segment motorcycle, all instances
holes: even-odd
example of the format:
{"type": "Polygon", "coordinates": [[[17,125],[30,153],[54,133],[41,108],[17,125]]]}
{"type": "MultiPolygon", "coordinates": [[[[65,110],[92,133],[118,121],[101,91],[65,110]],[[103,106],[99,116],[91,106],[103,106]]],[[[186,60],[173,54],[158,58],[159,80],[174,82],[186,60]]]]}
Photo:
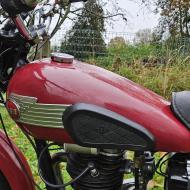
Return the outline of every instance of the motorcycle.
{"type": "MultiPolygon", "coordinates": [[[[1,7],[1,14],[5,17],[6,22],[0,31],[0,88],[2,94],[6,92],[6,99],[1,95],[1,103],[5,105],[11,117],[26,136],[37,154],[39,174],[47,190],[64,190],[69,185],[75,190],[146,190],[149,182],[157,172],[165,178],[164,190],[190,190],[190,114],[189,91],[173,93],[172,102],[168,101],[151,91],[125,78],[99,67],[75,60],[73,56],[61,53],[54,53],[47,59],[28,61],[28,55],[34,57],[43,45],[42,41],[48,41],[57,31],[67,17],[71,4],[80,0],[70,0],[42,1],[38,6],[35,0],[0,0],[1,7]],[[55,13],[60,13],[60,18],[50,36],[47,32],[48,24],[43,24],[49,20],[49,25],[55,13]],[[66,169],[72,180],[66,183],[62,174],[61,163],[66,163],[66,169]],[[44,22],[37,25],[32,21],[36,13],[44,22]],[[161,151],[166,153],[157,162],[155,158],[155,153],[161,151]],[[124,180],[124,174],[134,174],[134,180],[124,180]],[[134,159],[129,159],[127,155],[128,151],[134,151],[134,159]],[[36,52],[30,55],[30,48],[36,45],[36,52]],[[162,167],[167,163],[166,170],[162,167]]],[[[7,190],[27,190],[42,189],[34,180],[29,165],[24,156],[8,135],[2,117],[0,117],[0,121],[3,128],[0,132],[0,189],[7,190]]]]}

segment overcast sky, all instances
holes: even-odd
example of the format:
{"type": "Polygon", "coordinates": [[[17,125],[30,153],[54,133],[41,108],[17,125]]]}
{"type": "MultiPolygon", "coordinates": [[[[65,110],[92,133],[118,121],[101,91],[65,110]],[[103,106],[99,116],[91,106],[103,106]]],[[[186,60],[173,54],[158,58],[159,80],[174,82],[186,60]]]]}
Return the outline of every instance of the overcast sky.
{"type": "MultiPolygon", "coordinates": [[[[118,2],[119,7],[124,8],[122,9],[126,10],[127,15],[126,16],[128,20],[128,22],[123,22],[121,17],[117,17],[119,18],[115,19],[119,21],[114,22],[113,26],[107,25],[106,30],[107,28],[107,31],[121,32],[125,32],[134,33],[140,29],[148,28],[153,29],[158,23],[158,21],[159,15],[155,15],[152,11],[154,9],[152,6],[151,10],[146,7],[138,2],[141,2],[141,0],[119,0],[115,0],[115,2],[118,2]]],[[[71,27],[71,22],[69,21],[65,23],[64,22],[63,26],[66,30],[71,27]]],[[[110,4],[108,4],[108,7],[105,7],[110,11],[114,8],[110,6],[112,5],[110,4]]],[[[82,4],[81,3],[77,3],[76,2],[75,7],[81,7],[82,4]]]]}
{"type": "MultiPolygon", "coordinates": [[[[135,0],[114,0],[119,3],[119,6],[126,10],[127,14],[127,19],[128,19],[127,23],[122,21],[122,19],[118,18],[116,22],[114,22],[112,26],[108,25],[107,24],[106,31],[112,32],[106,36],[106,42],[108,42],[113,38],[116,36],[123,36],[125,39],[130,41],[133,40],[135,34],[139,29],[143,29],[148,28],[152,29],[157,26],[158,22],[159,15],[155,15],[151,10],[140,4],[134,2],[135,0]],[[121,32],[122,34],[117,34],[121,32]]],[[[71,21],[67,21],[63,24],[62,28],[63,30],[58,32],[53,40],[53,43],[59,43],[63,35],[63,31],[67,32],[71,26],[71,21]]],[[[140,0],[136,0],[136,1],[136,2],[140,2],[140,0]]]]}
{"type": "MultiPolygon", "coordinates": [[[[140,29],[149,28],[153,29],[158,23],[158,21],[159,15],[155,15],[151,10],[140,4],[130,0],[118,0],[119,6],[125,9],[127,12],[128,23],[127,24],[121,21],[117,21],[112,29],[110,26],[107,26],[107,29],[110,30],[118,32],[129,32],[133,33],[139,30],[140,29]]],[[[136,0],[136,2],[140,2],[140,0],[136,0]]],[[[152,9],[153,11],[153,8],[152,9]]]]}

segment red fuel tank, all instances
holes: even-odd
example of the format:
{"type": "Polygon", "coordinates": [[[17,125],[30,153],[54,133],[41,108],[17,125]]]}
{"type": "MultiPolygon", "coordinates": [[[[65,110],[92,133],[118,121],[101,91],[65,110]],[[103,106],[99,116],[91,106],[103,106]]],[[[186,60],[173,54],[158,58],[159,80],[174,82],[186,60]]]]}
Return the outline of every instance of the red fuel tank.
{"type": "Polygon", "coordinates": [[[57,60],[52,58],[34,62],[20,68],[15,73],[11,80],[8,88],[7,95],[10,105],[9,112],[12,113],[13,117],[21,128],[25,128],[32,136],[43,139],[55,141],[63,143],[74,143],[72,139],[64,129],[62,122],[62,115],[65,109],[69,106],[78,103],[85,103],[97,105],[110,110],[119,114],[134,122],[138,123],[149,131],[154,135],[156,142],[156,150],[170,152],[190,152],[190,131],[179,121],[178,121],[171,111],[169,102],[156,94],[138,85],[127,79],[99,67],[77,61],[69,62],[57,60]]]}

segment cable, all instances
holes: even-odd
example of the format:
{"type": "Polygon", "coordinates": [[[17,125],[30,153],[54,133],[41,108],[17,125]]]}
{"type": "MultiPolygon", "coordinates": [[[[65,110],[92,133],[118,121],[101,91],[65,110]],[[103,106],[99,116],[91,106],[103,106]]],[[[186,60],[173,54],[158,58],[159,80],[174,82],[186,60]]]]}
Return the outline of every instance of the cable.
{"type": "Polygon", "coordinates": [[[12,50],[12,46],[11,48],[9,48],[0,53],[0,57],[1,57],[6,53],[11,50],[12,50]]]}
{"type": "Polygon", "coordinates": [[[168,158],[161,163],[160,168],[160,172],[164,175],[168,175],[164,172],[163,171],[163,165],[171,159],[171,157],[168,158]]]}
{"type": "Polygon", "coordinates": [[[161,158],[156,165],[155,170],[156,173],[166,178],[168,177],[167,174],[162,171],[162,167],[164,163],[165,163],[170,159],[172,158],[169,158],[163,161],[164,158],[170,154],[171,153],[166,153],[165,155],[161,157],[161,158]],[[159,167],[159,172],[158,170],[159,167]]]}
{"type": "Polygon", "coordinates": [[[8,143],[7,143],[13,152],[15,156],[21,167],[26,175],[28,179],[28,180],[32,182],[34,186],[36,186],[38,190],[42,190],[38,184],[36,184],[32,177],[29,175],[24,165],[18,155],[15,150],[12,142],[11,139],[10,139],[4,124],[1,113],[0,116],[0,120],[4,131],[7,139],[8,141],[8,143]]]}
{"type": "Polygon", "coordinates": [[[38,51],[38,45],[40,44],[37,44],[35,49],[35,53],[33,59],[33,61],[35,61],[38,51]]]}
{"type": "Polygon", "coordinates": [[[159,167],[163,159],[171,153],[166,153],[165,155],[160,158],[155,167],[155,173],[156,171],[159,167]]]}
{"type": "Polygon", "coordinates": [[[37,148],[31,137],[30,137],[24,128],[22,126],[22,131],[25,136],[28,140],[32,146],[34,150],[36,153],[37,156],[37,148]]]}
{"type": "Polygon", "coordinates": [[[6,103],[3,96],[2,92],[0,92],[0,103],[4,105],[4,107],[6,103]]]}
{"type": "Polygon", "coordinates": [[[157,174],[166,178],[167,178],[169,177],[165,174],[158,171],[156,171],[157,174]]]}
{"type": "Polygon", "coordinates": [[[53,36],[53,32],[54,33],[56,29],[59,25],[61,18],[62,14],[62,10],[60,10],[59,17],[57,22],[51,34],[51,36],[53,36]]]}
{"type": "MultiPolygon", "coordinates": [[[[40,168],[41,168],[40,165],[41,167],[41,162],[43,155],[48,148],[54,145],[56,145],[55,143],[51,143],[47,145],[46,145],[41,152],[39,156],[38,163],[38,171],[41,178],[44,183],[48,186],[54,188],[63,188],[68,186],[71,185],[78,180],[83,176],[89,171],[93,169],[94,169],[94,165],[93,163],[89,163],[88,165],[76,178],[65,184],[60,185],[56,185],[49,182],[44,178],[42,172],[40,168]]],[[[65,154],[67,154],[66,152],[65,154]]]]}

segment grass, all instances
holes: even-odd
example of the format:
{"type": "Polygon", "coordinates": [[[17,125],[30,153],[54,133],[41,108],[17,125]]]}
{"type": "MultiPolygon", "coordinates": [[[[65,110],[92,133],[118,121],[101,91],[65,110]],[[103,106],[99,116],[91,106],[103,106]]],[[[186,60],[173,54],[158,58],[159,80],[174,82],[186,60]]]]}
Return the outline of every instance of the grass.
{"type": "MultiPolygon", "coordinates": [[[[170,99],[172,91],[190,90],[190,83],[189,79],[190,73],[190,57],[184,57],[179,55],[178,52],[168,52],[159,50],[155,47],[147,46],[148,47],[142,46],[143,47],[138,47],[121,47],[117,49],[110,49],[110,55],[115,51],[115,55],[99,58],[93,59],[89,59],[88,62],[100,66],[117,73],[134,81],[146,87],[163,96],[167,99],[170,99]],[[164,55],[164,64],[153,65],[149,64],[144,64],[144,60],[151,63],[152,60],[157,60],[159,56],[164,55]],[[122,56],[118,55],[122,52],[122,56]]],[[[0,111],[2,115],[5,122],[6,127],[11,137],[18,146],[24,153],[29,163],[33,173],[36,182],[43,187],[42,183],[38,176],[36,165],[37,165],[36,158],[35,154],[31,146],[26,139],[19,128],[17,128],[15,123],[11,120],[5,108],[0,107],[0,111]]],[[[163,178],[155,174],[154,180],[156,181],[156,186],[152,189],[159,190],[163,189],[163,178]]],[[[158,153],[155,158],[159,159],[160,155],[158,153]]]]}
{"type": "Polygon", "coordinates": [[[114,56],[106,57],[102,57],[95,59],[89,59],[88,62],[112,71],[133,81],[159,94],[167,99],[170,99],[172,92],[186,90],[190,89],[190,56],[185,56],[181,55],[176,51],[172,52],[160,49],[157,50],[157,53],[155,53],[156,49],[151,49],[152,46],[149,47],[143,46],[141,48],[139,47],[135,50],[133,50],[133,56],[132,56],[129,48],[124,49],[127,55],[121,54],[115,54],[114,56]],[[145,52],[144,48],[147,49],[145,52]]]}

